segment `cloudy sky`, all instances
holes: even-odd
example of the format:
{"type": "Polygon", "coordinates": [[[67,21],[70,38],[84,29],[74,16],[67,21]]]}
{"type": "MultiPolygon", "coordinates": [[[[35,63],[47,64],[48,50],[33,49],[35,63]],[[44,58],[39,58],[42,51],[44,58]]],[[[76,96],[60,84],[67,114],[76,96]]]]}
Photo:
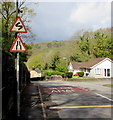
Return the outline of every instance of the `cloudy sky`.
{"type": "Polygon", "coordinates": [[[37,4],[39,5],[31,6],[37,14],[37,15],[32,18],[32,22],[30,24],[32,28],[32,31],[37,35],[35,43],[36,42],[45,42],[57,40],[69,40],[77,31],[84,30],[95,30],[99,28],[103,28],[110,27],[111,25],[111,1],[109,0],[105,1],[107,0],[90,0],[90,2],[88,1],[79,0],[79,2],[73,2],[73,0],[62,1],[52,2],[49,0],[46,2],[43,0],[39,0],[41,1],[37,4]]]}

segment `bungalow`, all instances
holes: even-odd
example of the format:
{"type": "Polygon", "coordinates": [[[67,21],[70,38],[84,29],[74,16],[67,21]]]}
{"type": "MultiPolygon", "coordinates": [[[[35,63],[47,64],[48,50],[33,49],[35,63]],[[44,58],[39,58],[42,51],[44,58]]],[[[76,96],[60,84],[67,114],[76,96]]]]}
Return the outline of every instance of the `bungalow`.
{"type": "Polygon", "coordinates": [[[98,78],[109,78],[113,77],[113,61],[111,59],[107,58],[97,58],[93,59],[89,60],[91,61],[85,62],[70,62],[69,67],[68,65],[68,70],[69,72],[73,72],[73,76],[75,74],[78,74],[76,73],[82,71],[84,72],[84,76],[86,76],[98,78]]]}

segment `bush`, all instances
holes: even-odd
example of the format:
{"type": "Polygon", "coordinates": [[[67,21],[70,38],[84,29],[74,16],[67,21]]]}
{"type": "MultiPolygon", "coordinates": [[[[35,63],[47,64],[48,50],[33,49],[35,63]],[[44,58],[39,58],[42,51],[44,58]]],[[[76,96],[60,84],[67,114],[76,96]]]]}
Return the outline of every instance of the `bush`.
{"type": "Polygon", "coordinates": [[[63,78],[65,75],[65,73],[57,71],[50,70],[46,70],[48,71],[45,71],[45,74],[46,78],[49,78],[53,75],[61,75],[63,78]]]}
{"type": "Polygon", "coordinates": [[[66,74],[65,73],[61,73],[61,75],[64,79],[66,76],[66,74]]]}
{"type": "Polygon", "coordinates": [[[73,76],[78,76],[78,74],[74,74],[73,76]]]}
{"type": "Polygon", "coordinates": [[[77,73],[79,77],[83,77],[84,76],[84,72],[80,71],[82,72],[77,72],[77,73]]]}
{"type": "Polygon", "coordinates": [[[67,72],[66,75],[68,78],[72,78],[73,72],[67,72]]]}
{"type": "Polygon", "coordinates": [[[58,67],[54,70],[61,72],[64,72],[62,73],[66,72],[66,68],[62,66],[56,66],[58,67]]]}
{"type": "Polygon", "coordinates": [[[52,75],[51,78],[62,78],[62,76],[60,75],[52,75]]]}

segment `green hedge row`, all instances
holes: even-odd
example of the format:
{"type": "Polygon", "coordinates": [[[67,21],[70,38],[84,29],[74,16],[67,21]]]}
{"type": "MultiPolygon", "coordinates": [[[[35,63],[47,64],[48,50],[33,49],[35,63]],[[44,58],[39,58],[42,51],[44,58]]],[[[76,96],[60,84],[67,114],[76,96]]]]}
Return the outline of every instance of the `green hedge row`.
{"type": "Polygon", "coordinates": [[[46,71],[45,70],[45,74],[46,78],[50,78],[52,75],[61,75],[63,77],[61,78],[69,77],[67,78],[72,78],[73,72],[65,72],[67,73],[63,72],[56,71],[50,70],[46,71]]]}

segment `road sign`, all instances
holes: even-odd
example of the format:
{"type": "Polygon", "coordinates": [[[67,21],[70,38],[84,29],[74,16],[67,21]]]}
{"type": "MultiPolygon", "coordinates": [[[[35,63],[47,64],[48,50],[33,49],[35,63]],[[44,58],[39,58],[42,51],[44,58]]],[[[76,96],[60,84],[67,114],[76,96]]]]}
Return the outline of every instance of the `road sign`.
{"type": "Polygon", "coordinates": [[[23,33],[27,33],[27,31],[20,17],[17,17],[15,21],[10,30],[10,32],[14,32],[23,33]]]}
{"type": "Polygon", "coordinates": [[[17,36],[16,40],[15,40],[10,49],[10,52],[26,52],[26,48],[23,42],[22,41],[21,37],[19,36],[17,36]]]}

